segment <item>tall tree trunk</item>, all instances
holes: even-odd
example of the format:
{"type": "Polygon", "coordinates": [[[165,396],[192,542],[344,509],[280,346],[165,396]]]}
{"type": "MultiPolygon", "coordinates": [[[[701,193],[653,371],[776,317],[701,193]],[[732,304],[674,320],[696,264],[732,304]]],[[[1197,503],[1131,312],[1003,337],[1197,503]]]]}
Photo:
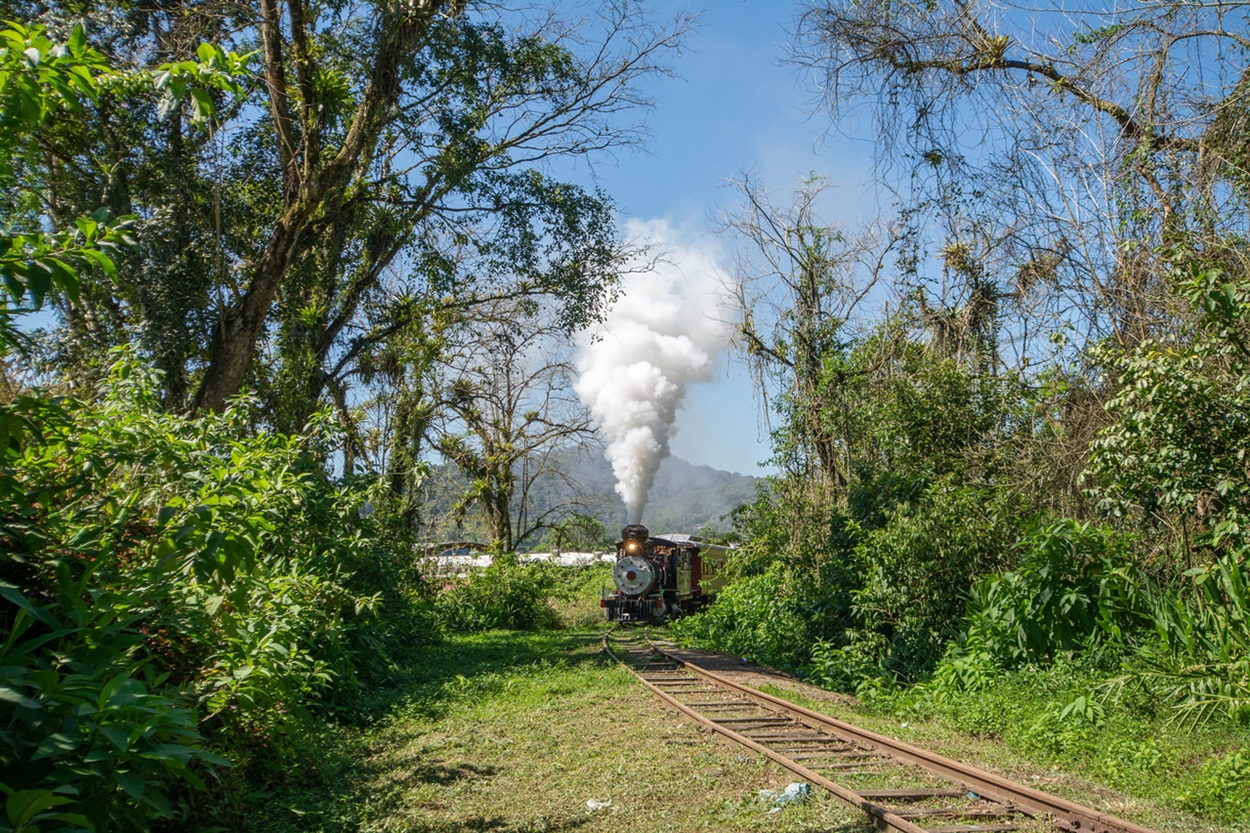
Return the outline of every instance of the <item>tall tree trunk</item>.
{"type": "Polygon", "coordinates": [[[496,475],[491,478],[496,481],[489,495],[485,497],[484,505],[488,529],[492,545],[505,553],[511,553],[515,546],[511,513],[511,496],[515,488],[510,471],[506,474],[496,475]]]}
{"type": "Polygon", "coordinates": [[[838,490],[845,488],[847,481],[839,468],[836,444],[825,422],[826,403],[822,401],[821,386],[827,345],[820,331],[824,325],[820,302],[820,270],[823,259],[824,250],[814,243],[803,245],[805,261],[801,266],[796,312],[795,349],[796,385],[802,417],[808,440],[816,453],[823,483],[828,487],[838,490]]]}
{"type": "MultiPolygon", "coordinates": [[[[327,201],[332,204],[341,199],[355,171],[368,167],[378,140],[400,93],[400,70],[403,59],[422,44],[438,14],[457,12],[461,0],[421,0],[408,4],[397,4],[397,9],[378,22],[378,49],[370,79],[343,143],[335,157],[323,167],[302,172],[295,164],[284,167],[284,178],[298,180],[298,192],[280,218],[251,274],[248,288],[239,306],[226,314],[219,347],[211,360],[193,404],[196,411],[222,411],[227,399],[239,392],[274,300],[284,276],[299,253],[301,234],[327,201]]],[[[265,70],[274,109],[279,112],[287,100],[286,79],[272,65],[265,70]]],[[[279,118],[279,146],[283,144],[282,126],[279,118]]]]}

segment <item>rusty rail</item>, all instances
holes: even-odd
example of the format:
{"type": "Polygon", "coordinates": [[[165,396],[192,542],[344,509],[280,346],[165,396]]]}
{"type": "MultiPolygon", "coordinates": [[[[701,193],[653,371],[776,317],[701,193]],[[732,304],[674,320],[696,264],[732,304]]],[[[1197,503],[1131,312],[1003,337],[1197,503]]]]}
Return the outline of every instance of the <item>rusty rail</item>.
{"type": "Polygon", "coordinates": [[[677,657],[646,640],[651,651],[665,659],[639,671],[611,650],[611,629],[603,637],[603,648],[663,701],[705,727],[755,751],[807,781],[825,789],[837,799],[866,813],[878,829],[914,833],[952,833],[1021,830],[1014,822],[1045,818],[1053,829],[1079,833],[1155,833],[1145,827],[1075,803],[819,713],[743,685],[677,657]],[[947,789],[851,789],[816,770],[829,768],[845,775],[880,772],[869,767],[884,763],[901,770],[914,766],[953,785],[947,789]],[[961,799],[965,806],[895,807],[879,804],[878,800],[925,801],[936,798],[961,799]],[[924,827],[914,821],[973,819],[1000,822],[924,827]],[[684,702],[673,695],[719,695],[720,700],[684,702]],[[729,717],[723,715],[755,709],[759,714],[729,717]],[[823,764],[807,765],[801,761],[825,760],[823,764]]]}

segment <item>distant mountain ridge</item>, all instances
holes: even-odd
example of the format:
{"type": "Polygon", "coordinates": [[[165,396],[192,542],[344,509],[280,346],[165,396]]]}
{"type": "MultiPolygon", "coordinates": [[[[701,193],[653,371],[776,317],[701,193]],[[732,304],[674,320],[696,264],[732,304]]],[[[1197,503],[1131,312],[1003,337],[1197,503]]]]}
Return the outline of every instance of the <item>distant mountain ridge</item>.
{"type": "MultiPolygon", "coordinates": [[[[644,509],[642,521],[653,532],[695,532],[705,527],[726,532],[731,526],[727,515],[740,505],[754,501],[759,478],[690,463],[677,457],[669,457],[661,463],[644,509]]],[[[609,462],[600,455],[587,454],[583,458],[575,476],[584,489],[603,496],[607,504],[596,516],[611,531],[629,522],[624,501],[615,492],[616,480],[609,462]]]]}
{"type": "MultiPolygon", "coordinates": [[[[730,513],[739,506],[754,501],[760,478],[693,464],[676,457],[669,457],[660,464],[644,510],[642,521],[652,532],[694,533],[705,530],[725,533],[731,528],[730,513]]],[[[532,487],[527,514],[533,517],[572,498],[578,498],[585,507],[582,513],[596,518],[613,537],[628,521],[626,505],[615,491],[616,480],[609,462],[596,449],[570,455],[561,470],[577,488],[571,489],[554,477],[542,478],[532,487]]],[[[466,485],[462,476],[451,466],[437,466],[429,479],[426,505],[427,519],[435,527],[429,532],[432,540],[481,539],[480,523],[471,508],[460,528],[454,522],[454,507],[466,485]]]]}

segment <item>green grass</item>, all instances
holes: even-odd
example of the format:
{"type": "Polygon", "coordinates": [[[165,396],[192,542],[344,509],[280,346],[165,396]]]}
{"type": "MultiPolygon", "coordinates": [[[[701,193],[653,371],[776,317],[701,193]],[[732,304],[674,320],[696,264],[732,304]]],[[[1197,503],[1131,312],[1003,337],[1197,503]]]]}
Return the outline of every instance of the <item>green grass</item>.
{"type": "MultiPolygon", "coordinates": [[[[232,782],[249,784],[179,829],[255,831],[259,833],[406,831],[412,833],[599,831],[773,830],[848,833],[868,830],[862,817],[820,795],[771,815],[757,797],[760,789],[779,789],[795,778],[774,765],[697,728],[676,711],[667,711],[640,684],[601,654],[602,613],[597,599],[607,571],[598,566],[562,575],[554,604],[563,622],[586,627],[533,633],[497,631],[456,637],[415,649],[389,685],[367,691],[330,717],[315,720],[318,730],[286,741],[260,772],[232,773],[232,782]],[[612,802],[609,809],[588,810],[589,799],[612,802]]],[[[913,688],[868,702],[810,700],[791,688],[769,687],[774,694],[1167,833],[1250,833],[1244,810],[1250,795],[1250,731],[1225,724],[1194,733],[1167,722],[1166,710],[1131,696],[1086,722],[1058,718],[1068,701],[1097,682],[1086,669],[1062,666],[1003,675],[984,691],[937,702],[913,688]]]]}
{"type": "Polygon", "coordinates": [[[1164,832],[1245,833],[1250,830],[1250,759],[1243,760],[1236,749],[1250,749],[1250,731],[1223,724],[1195,732],[1168,722],[1166,712],[1155,712],[1144,703],[1128,700],[1107,708],[1096,720],[1060,719],[1063,708],[1089,682],[1078,671],[1061,668],[1004,675],[991,689],[937,706],[909,693],[869,704],[813,700],[783,686],[769,686],[764,690],[854,724],[1002,774],[1026,784],[1164,832]]]}
{"type": "Polygon", "coordinates": [[[702,731],[675,711],[666,712],[650,693],[599,652],[599,629],[532,633],[498,632],[456,637],[420,651],[393,685],[361,699],[350,723],[327,724],[321,736],[309,738],[303,759],[237,802],[232,829],[272,833],[303,831],[400,831],[430,833],[470,831],[691,831],[695,830],[858,831],[866,829],[860,815],[819,795],[770,815],[758,798],[759,789],[781,789],[794,777],[769,762],[702,731]],[[611,808],[595,811],[586,808],[588,800],[611,801],[611,808]]]}

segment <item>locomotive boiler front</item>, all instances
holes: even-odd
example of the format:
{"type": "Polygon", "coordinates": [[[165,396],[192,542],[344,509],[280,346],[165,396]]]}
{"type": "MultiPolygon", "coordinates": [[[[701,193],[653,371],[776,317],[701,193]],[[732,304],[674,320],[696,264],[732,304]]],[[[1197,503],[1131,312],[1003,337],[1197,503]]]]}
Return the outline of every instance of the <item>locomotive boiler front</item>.
{"type": "Polygon", "coordinates": [[[621,596],[638,597],[646,593],[656,582],[658,571],[650,559],[648,548],[649,530],[645,526],[634,524],[625,527],[622,531],[622,542],[613,574],[614,582],[621,596]]]}
{"type": "Polygon", "coordinates": [[[614,582],[617,588],[625,596],[638,596],[646,592],[654,584],[656,572],[651,564],[642,558],[634,556],[626,556],[617,562],[613,572],[614,582]]]}

